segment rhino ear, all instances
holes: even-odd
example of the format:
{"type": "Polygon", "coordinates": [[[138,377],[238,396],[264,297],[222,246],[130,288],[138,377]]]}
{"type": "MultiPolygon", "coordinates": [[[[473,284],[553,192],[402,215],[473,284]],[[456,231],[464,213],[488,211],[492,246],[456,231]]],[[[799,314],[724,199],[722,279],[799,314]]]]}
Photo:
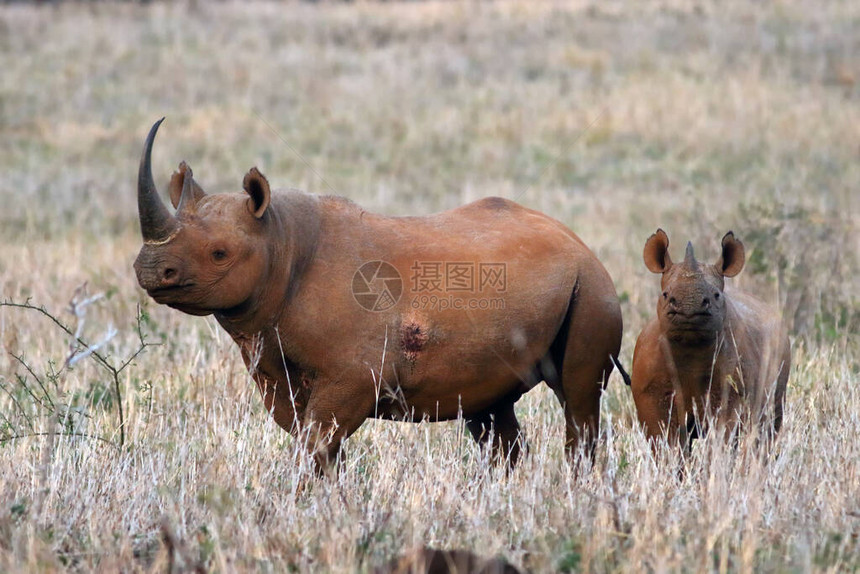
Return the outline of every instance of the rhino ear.
{"type": "MultiPolygon", "coordinates": [[[[172,204],[174,208],[178,208],[181,197],[185,173],[188,168],[187,164],[183,160],[180,164],[177,171],[172,176],[169,185],[169,193],[172,204]]],[[[206,195],[200,186],[192,178],[192,186],[194,201],[195,204],[206,195]]]]}
{"type": "Polygon", "coordinates": [[[715,265],[716,269],[726,277],[732,277],[738,274],[743,268],[745,261],[745,251],[742,242],[734,237],[733,232],[729,231],[722,239],[722,253],[715,265]]]}
{"type": "Polygon", "coordinates": [[[262,217],[269,205],[270,201],[270,188],[267,179],[260,173],[255,166],[245,176],[243,182],[243,187],[250,197],[249,208],[253,215],[258,219],[262,217]]]}
{"type": "Polygon", "coordinates": [[[667,235],[662,229],[658,229],[655,233],[650,236],[646,242],[643,253],[643,257],[646,267],[654,273],[664,273],[670,269],[673,264],[670,256],[668,252],[669,240],[667,235]]]}

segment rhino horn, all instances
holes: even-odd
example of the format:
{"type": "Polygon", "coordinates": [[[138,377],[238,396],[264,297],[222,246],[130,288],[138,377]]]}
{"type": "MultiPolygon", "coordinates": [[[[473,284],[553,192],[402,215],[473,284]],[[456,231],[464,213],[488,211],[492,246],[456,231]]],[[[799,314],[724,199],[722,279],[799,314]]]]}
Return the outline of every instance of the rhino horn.
{"type": "Polygon", "coordinates": [[[195,212],[197,197],[196,199],[194,188],[193,173],[191,167],[183,162],[184,169],[182,190],[177,210],[177,216],[180,214],[189,214],[195,212]]]}
{"type": "Polygon", "coordinates": [[[693,247],[691,242],[688,242],[686,249],[684,263],[686,267],[697,268],[698,264],[695,258],[693,247]]]}
{"type": "Polygon", "coordinates": [[[145,242],[162,242],[167,240],[175,234],[179,227],[179,223],[163,203],[154,184],[151,167],[151,154],[153,142],[157,131],[164,118],[162,118],[153,125],[147,137],[139,168],[138,185],[138,209],[142,235],[145,242]]]}

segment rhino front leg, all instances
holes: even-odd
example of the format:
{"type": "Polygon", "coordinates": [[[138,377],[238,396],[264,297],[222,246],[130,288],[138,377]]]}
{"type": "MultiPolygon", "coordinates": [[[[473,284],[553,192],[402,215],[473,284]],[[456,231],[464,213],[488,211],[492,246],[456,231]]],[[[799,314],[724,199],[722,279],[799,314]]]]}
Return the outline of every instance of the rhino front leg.
{"type": "Polygon", "coordinates": [[[343,441],[356,431],[372,413],[375,402],[372,390],[368,391],[346,383],[339,382],[322,386],[318,386],[311,392],[303,424],[307,447],[313,456],[318,474],[332,475],[336,471],[335,466],[343,441]]]}

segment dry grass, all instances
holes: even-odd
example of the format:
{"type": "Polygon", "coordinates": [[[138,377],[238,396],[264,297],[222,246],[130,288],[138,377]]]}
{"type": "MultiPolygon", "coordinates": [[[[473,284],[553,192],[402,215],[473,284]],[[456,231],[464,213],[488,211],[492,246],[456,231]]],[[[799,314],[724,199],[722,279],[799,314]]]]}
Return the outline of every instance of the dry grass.
{"type": "MultiPolygon", "coordinates": [[[[856,571],[860,566],[860,391],[857,183],[860,179],[860,6],[841,1],[812,10],[795,3],[725,5],[667,3],[305,5],[257,4],[0,6],[3,81],[0,87],[0,298],[43,304],[58,315],[80,283],[110,296],[89,308],[85,335],[94,341],[112,324],[120,331],[107,350],[117,360],[134,352],[136,305],[147,310],[149,338],[165,340],[122,373],[128,440],[121,451],[98,441],[63,436],[0,442],[0,571],[164,570],[169,558],[160,536],[163,515],[193,561],[221,571],[364,571],[414,544],[472,548],[538,571],[856,571]],[[209,191],[237,190],[245,170],[257,163],[274,184],[343,195],[386,213],[428,213],[489,194],[508,196],[559,217],[591,245],[610,271],[622,297],[626,324],[623,357],[628,366],[636,334],[652,312],[659,281],[641,262],[642,242],[660,225],[670,233],[675,251],[691,238],[701,259],[715,257],[718,238],[730,227],[748,246],[749,265],[738,282],[782,307],[794,330],[794,371],[789,384],[786,423],[772,459],[763,462],[746,443],[734,452],[707,438],[695,448],[685,481],[678,482],[671,463],[655,464],[636,424],[630,391],[614,376],[603,403],[604,433],[594,471],[575,477],[562,455],[561,412],[550,393],[536,389],[518,404],[532,453],[510,477],[489,468],[459,424],[368,423],[347,443],[344,468],[335,482],[308,480],[308,459],[267,417],[237,352],[211,319],[196,319],[150,304],[135,284],[131,264],[139,246],[133,187],[141,142],[153,119],[168,116],[155,152],[156,179],[162,183],[182,158],[209,191]]],[[[0,395],[7,434],[30,418],[41,432],[58,428],[27,400],[15,375],[34,380],[8,353],[21,354],[38,376],[60,367],[69,343],[48,321],[30,312],[0,307],[0,382],[13,393],[0,395]]],[[[79,430],[116,441],[116,400],[99,368],[86,360],[58,373],[56,393],[78,408],[79,430]]]]}

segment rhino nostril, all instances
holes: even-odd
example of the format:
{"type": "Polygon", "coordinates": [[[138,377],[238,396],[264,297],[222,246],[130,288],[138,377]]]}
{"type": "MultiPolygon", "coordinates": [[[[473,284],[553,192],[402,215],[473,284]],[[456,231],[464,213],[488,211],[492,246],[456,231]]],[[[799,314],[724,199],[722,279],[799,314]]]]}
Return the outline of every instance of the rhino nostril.
{"type": "Polygon", "coordinates": [[[174,279],[177,273],[176,269],[170,268],[166,268],[163,273],[163,276],[165,280],[170,280],[174,279]]]}
{"type": "Polygon", "coordinates": [[[708,299],[707,297],[702,300],[702,307],[705,308],[709,308],[711,303],[709,297],[708,299]]]}
{"type": "Polygon", "coordinates": [[[672,305],[676,305],[677,301],[675,297],[670,297],[669,300],[669,304],[672,305]]]}

